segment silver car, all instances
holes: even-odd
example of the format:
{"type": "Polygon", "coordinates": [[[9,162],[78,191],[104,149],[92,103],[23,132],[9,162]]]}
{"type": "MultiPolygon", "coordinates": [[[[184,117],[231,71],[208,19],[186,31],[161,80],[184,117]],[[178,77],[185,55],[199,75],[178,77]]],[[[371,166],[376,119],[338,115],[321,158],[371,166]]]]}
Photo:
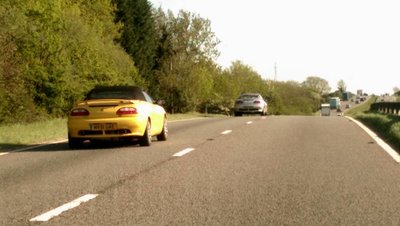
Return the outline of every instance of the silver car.
{"type": "Polygon", "coordinates": [[[268,109],[268,105],[267,103],[260,94],[256,93],[245,93],[240,95],[240,97],[236,100],[234,110],[234,115],[236,116],[240,116],[243,114],[252,114],[254,113],[262,115],[267,115],[268,109]]]}

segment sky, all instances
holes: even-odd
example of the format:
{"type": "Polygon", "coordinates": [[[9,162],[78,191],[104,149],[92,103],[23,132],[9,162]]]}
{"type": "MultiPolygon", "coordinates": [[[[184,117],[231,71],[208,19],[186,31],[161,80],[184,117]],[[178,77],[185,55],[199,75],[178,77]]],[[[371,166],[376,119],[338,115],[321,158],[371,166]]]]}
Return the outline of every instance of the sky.
{"type": "Polygon", "coordinates": [[[328,81],[332,91],[336,90],[338,81],[343,80],[347,86],[347,90],[355,93],[359,89],[370,94],[377,94],[392,93],[394,87],[400,87],[400,1],[396,0],[245,0],[150,0],[154,7],[161,7],[165,10],[171,10],[176,13],[180,10],[189,11],[211,21],[212,30],[221,42],[218,47],[220,54],[217,62],[225,68],[229,67],[232,61],[239,60],[250,66],[265,79],[275,79],[275,64],[277,69],[277,81],[292,81],[304,82],[308,76],[318,76],[328,81]]]}

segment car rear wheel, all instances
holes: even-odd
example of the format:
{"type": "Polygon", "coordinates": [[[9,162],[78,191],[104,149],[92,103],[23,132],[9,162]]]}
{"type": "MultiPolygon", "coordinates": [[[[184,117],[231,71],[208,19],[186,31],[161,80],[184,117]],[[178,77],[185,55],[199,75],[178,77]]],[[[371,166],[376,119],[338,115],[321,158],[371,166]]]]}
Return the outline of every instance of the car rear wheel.
{"type": "Polygon", "coordinates": [[[162,131],[158,136],[157,134],[157,140],[162,141],[166,141],[168,136],[168,131],[167,120],[165,117],[162,131]]]}
{"type": "Polygon", "coordinates": [[[78,149],[82,147],[83,147],[83,140],[78,138],[71,138],[69,135],[68,137],[68,144],[71,149],[78,149]]]}
{"type": "Polygon", "coordinates": [[[148,121],[146,127],[144,135],[141,137],[140,142],[140,146],[150,146],[151,144],[152,139],[151,132],[151,126],[150,121],[148,121]]]}
{"type": "Polygon", "coordinates": [[[234,112],[234,116],[242,116],[242,113],[238,112],[234,112]]]}

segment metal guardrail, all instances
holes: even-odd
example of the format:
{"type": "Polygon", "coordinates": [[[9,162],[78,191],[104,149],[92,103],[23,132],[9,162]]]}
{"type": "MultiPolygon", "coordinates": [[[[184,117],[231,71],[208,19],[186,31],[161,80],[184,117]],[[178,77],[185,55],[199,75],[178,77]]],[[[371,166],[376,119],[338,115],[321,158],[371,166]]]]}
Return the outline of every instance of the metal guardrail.
{"type": "Polygon", "coordinates": [[[400,102],[378,102],[372,104],[370,110],[373,111],[385,114],[389,114],[400,115],[400,102]]]}

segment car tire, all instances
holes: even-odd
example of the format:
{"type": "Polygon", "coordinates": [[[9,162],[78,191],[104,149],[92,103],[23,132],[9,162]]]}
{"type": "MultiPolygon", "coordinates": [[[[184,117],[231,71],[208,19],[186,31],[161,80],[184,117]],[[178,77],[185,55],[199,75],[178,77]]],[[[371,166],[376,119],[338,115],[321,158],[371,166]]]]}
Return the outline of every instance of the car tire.
{"type": "Polygon", "coordinates": [[[71,138],[69,135],[68,137],[68,144],[71,150],[72,149],[78,149],[83,147],[83,140],[78,138],[71,138]]]}
{"type": "Polygon", "coordinates": [[[162,131],[158,136],[157,134],[157,140],[160,141],[166,141],[168,136],[168,129],[167,120],[165,117],[162,131]]]}
{"type": "Polygon", "coordinates": [[[242,113],[238,112],[234,112],[234,116],[242,116],[242,113]]]}
{"type": "Polygon", "coordinates": [[[151,132],[151,126],[150,121],[148,121],[146,127],[144,134],[140,139],[140,146],[150,146],[151,144],[152,139],[151,132]]]}

